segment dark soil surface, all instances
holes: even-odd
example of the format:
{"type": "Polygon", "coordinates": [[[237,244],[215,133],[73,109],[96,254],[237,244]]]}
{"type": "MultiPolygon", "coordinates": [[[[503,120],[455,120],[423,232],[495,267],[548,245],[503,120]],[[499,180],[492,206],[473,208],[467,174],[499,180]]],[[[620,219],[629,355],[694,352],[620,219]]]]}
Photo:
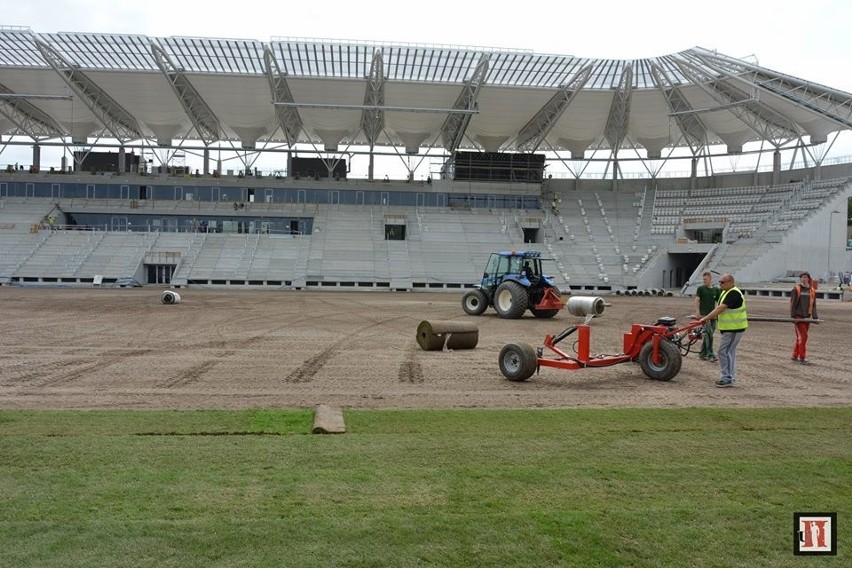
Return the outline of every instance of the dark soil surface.
{"type": "MultiPolygon", "coordinates": [[[[553,320],[537,320],[528,313],[520,320],[501,320],[492,309],[477,318],[463,314],[459,293],[426,293],[180,290],[181,304],[164,305],[160,299],[161,289],[74,289],[1,287],[0,296],[0,408],[294,408],[325,404],[347,408],[445,408],[781,406],[847,406],[852,404],[850,341],[852,334],[852,304],[823,301],[818,308],[825,323],[812,326],[808,356],[814,364],[806,366],[790,361],[794,332],[790,323],[752,323],[739,348],[736,388],[718,389],[713,384],[719,373],[718,364],[699,360],[696,350],[685,357],[680,373],[668,383],[646,379],[638,364],[630,362],[603,368],[569,371],[545,368],[524,383],[505,380],[498,367],[498,355],[504,344],[523,342],[539,348],[545,337],[581,321],[564,310],[553,320]],[[446,352],[421,350],[415,338],[419,323],[425,322],[472,321],[480,330],[477,348],[446,352]]],[[[652,324],[659,316],[674,316],[684,325],[692,309],[692,298],[608,296],[606,313],[591,323],[591,354],[619,354],[632,323],[652,324]]],[[[788,312],[787,299],[749,298],[749,315],[784,317],[788,312]]],[[[575,334],[558,345],[572,354],[575,334]]]]}

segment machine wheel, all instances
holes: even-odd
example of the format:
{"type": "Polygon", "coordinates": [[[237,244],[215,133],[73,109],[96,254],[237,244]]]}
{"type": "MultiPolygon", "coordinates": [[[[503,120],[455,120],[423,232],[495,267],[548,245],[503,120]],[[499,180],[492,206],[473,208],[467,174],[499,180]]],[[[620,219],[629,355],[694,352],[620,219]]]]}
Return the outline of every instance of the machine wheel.
{"type": "Polygon", "coordinates": [[[653,346],[653,342],[649,341],[644,345],[640,351],[638,358],[639,365],[646,376],[652,379],[662,381],[669,381],[679,373],[682,365],[682,356],[678,348],[671,341],[661,339],[659,343],[659,355],[660,359],[659,364],[655,364],[652,360],[653,346]]]}
{"type": "Polygon", "coordinates": [[[525,381],[535,373],[538,365],[538,361],[536,353],[533,347],[527,344],[507,344],[501,350],[499,356],[499,366],[502,373],[508,380],[519,382],[525,381]]]}
{"type": "Polygon", "coordinates": [[[482,314],[488,308],[488,301],[485,293],[478,289],[473,289],[464,294],[462,301],[463,310],[469,315],[477,316],[482,314]]]}
{"type": "Polygon", "coordinates": [[[499,285],[494,296],[494,308],[501,317],[507,319],[520,319],[528,307],[528,297],[526,289],[521,285],[513,281],[506,281],[499,285]]]}

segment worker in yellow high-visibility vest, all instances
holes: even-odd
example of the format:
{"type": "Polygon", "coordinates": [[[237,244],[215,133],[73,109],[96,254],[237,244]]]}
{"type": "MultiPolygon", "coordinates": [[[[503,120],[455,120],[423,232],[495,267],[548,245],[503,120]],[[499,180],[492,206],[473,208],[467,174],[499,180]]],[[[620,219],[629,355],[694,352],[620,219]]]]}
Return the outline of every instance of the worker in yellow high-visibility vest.
{"type": "Polygon", "coordinates": [[[715,309],[700,319],[702,323],[716,318],[721,337],[717,353],[720,364],[721,375],[719,380],[715,383],[717,387],[729,387],[734,386],[736,377],[735,371],[736,351],[744,332],[748,327],[745,297],[736,286],[733,274],[723,274],[717,282],[722,291],[715,309]]]}

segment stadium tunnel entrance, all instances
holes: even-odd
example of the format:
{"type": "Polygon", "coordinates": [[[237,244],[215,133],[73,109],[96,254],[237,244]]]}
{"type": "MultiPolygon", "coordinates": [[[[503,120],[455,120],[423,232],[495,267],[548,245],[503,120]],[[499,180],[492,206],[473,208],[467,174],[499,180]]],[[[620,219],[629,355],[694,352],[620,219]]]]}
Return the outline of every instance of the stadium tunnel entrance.
{"type": "Polygon", "coordinates": [[[157,265],[145,264],[146,272],[146,284],[170,284],[174,272],[176,267],[175,265],[157,265]]]}
{"type": "Polygon", "coordinates": [[[540,229],[537,227],[525,227],[522,229],[523,233],[524,243],[538,243],[542,242],[540,235],[540,229]]]}
{"type": "Polygon", "coordinates": [[[181,252],[153,251],[149,251],[146,255],[144,264],[145,278],[145,283],[150,284],[170,284],[173,276],[181,257],[181,252]]]}
{"type": "Polygon", "coordinates": [[[702,252],[697,253],[693,252],[670,252],[667,256],[668,266],[664,266],[662,270],[660,286],[664,288],[679,288],[683,286],[705,258],[706,253],[702,252]]]}

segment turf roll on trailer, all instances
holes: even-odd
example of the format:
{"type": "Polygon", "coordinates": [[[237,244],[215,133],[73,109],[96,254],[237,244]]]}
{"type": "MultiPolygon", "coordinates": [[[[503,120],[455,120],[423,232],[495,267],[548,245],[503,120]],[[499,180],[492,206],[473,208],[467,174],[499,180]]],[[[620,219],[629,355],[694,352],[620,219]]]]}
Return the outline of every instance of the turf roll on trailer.
{"type": "Polygon", "coordinates": [[[571,296],[566,303],[566,308],[571,315],[583,317],[598,317],[604,314],[606,304],[602,298],[590,296],[571,296]]]}
{"type": "Polygon", "coordinates": [[[440,321],[436,322],[422,321],[417,328],[417,341],[423,351],[430,351],[456,349],[474,349],[478,343],[478,326],[470,322],[450,321],[440,321]]]}

